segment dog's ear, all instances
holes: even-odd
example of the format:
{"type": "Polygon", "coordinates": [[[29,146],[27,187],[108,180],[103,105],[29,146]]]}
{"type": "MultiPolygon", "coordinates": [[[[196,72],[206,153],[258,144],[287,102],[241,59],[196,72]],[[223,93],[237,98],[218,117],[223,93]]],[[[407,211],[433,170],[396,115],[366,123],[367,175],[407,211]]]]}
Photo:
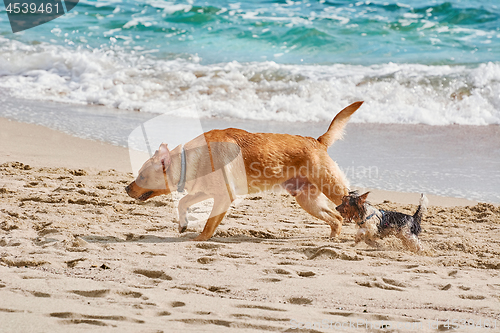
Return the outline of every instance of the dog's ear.
{"type": "Polygon", "coordinates": [[[165,169],[169,165],[171,160],[170,156],[170,152],[167,145],[168,144],[162,143],[159,148],[158,153],[158,154],[161,164],[165,166],[165,169]]]}
{"type": "Polygon", "coordinates": [[[358,201],[360,204],[364,204],[366,202],[367,198],[367,197],[370,192],[369,191],[365,193],[358,197],[358,201]]]}

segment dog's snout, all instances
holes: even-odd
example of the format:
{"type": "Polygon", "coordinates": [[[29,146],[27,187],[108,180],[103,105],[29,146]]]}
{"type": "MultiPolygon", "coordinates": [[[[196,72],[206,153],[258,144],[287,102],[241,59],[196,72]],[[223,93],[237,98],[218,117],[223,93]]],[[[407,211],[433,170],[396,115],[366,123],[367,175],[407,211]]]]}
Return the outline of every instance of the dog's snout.
{"type": "Polygon", "coordinates": [[[130,196],[132,196],[133,195],[135,191],[134,187],[135,185],[135,181],[133,181],[133,182],[126,186],[125,189],[126,193],[130,196]]]}

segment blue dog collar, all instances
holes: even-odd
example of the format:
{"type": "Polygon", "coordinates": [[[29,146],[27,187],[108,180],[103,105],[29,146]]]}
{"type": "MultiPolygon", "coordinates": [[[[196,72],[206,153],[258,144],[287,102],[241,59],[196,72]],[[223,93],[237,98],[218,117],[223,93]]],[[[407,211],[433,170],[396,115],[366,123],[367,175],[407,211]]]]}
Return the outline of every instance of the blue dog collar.
{"type": "Polygon", "coordinates": [[[186,156],[184,147],[182,148],[181,157],[181,172],[180,179],[177,185],[177,191],[180,193],[184,192],[184,190],[186,179],[186,156]]]}
{"type": "Polygon", "coordinates": [[[365,218],[365,222],[367,220],[370,220],[375,214],[376,216],[376,212],[373,212],[373,213],[369,215],[369,216],[365,218]]]}

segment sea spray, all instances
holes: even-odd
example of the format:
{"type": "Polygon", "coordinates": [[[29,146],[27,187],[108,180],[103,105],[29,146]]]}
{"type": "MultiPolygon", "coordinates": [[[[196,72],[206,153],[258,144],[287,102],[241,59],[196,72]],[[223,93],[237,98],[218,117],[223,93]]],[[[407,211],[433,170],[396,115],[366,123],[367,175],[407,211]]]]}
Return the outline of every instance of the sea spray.
{"type": "Polygon", "coordinates": [[[242,119],[286,121],[327,121],[340,109],[356,100],[364,100],[367,106],[354,115],[352,122],[397,123],[420,123],[432,125],[445,125],[449,124],[476,125],[500,124],[500,62],[469,65],[436,65],[387,63],[367,66],[344,64],[308,65],[266,62],[202,64],[198,58],[165,60],[142,54],[130,54],[117,50],[70,49],[60,46],[47,44],[29,45],[0,37],[0,87],[7,89],[13,97],[93,105],[102,105],[114,108],[169,114],[186,117],[220,117],[242,119]],[[179,111],[180,106],[197,105],[198,113],[194,114],[179,111]]]}

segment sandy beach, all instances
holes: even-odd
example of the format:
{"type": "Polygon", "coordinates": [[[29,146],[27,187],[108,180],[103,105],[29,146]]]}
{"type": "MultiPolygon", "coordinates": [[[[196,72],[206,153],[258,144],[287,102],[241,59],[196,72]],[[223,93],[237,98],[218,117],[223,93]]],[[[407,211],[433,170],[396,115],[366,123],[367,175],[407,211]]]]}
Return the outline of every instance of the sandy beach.
{"type": "MultiPolygon", "coordinates": [[[[123,188],[133,180],[127,149],[94,141],[80,139],[39,126],[14,122],[1,118],[0,123],[0,314],[2,332],[66,332],[70,331],[173,332],[195,331],[240,332],[274,331],[279,332],[423,332],[452,331],[493,332],[500,329],[500,206],[447,197],[429,196],[430,207],[423,221],[421,239],[425,251],[416,255],[405,250],[396,238],[384,239],[384,250],[374,250],[362,244],[352,248],[355,225],[345,224],[339,240],[328,240],[329,226],[305,213],[289,195],[266,193],[247,197],[232,208],[211,240],[199,243],[190,241],[202,228],[211,203],[206,202],[191,209],[189,231],[179,236],[177,229],[176,198],[163,196],[141,203],[127,196],[123,188]]],[[[413,213],[420,194],[374,191],[370,199],[377,207],[413,213]]]]}
{"type": "Polygon", "coordinates": [[[391,0],[377,1],[304,1],[262,0],[240,1],[122,1],[53,1],[27,13],[22,4],[6,2],[0,30],[0,333],[49,332],[402,332],[500,332],[500,17],[497,1],[458,0],[434,1],[391,0]],[[382,240],[378,250],[361,243],[353,247],[358,226],[346,221],[338,238],[330,240],[330,226],[306,213],[288,193],[258,193],[235,200],[213,237],[204,243],[192,241],[203,229],[213,203],[209,200],[189,208],[187,232],[179,234],[177,208],[181,195],[176,193],[139,203],[124,191],[144,162],[164,142],[171,149],[213,129],[236,128],[258,133],[280,133],[320,138],[341,110],[357,101],[364,101],[346,125],[344,138],[327,149],[351,184],[348,188],[371,192],[368,199],[377,208],[413,214],[423,192],[430,202],[422,221],[420,239],[424,250],[410,253],[395,236],[382,240]],[[44,23],[19,32],[15,26],[21,24],[44,23]]]}

